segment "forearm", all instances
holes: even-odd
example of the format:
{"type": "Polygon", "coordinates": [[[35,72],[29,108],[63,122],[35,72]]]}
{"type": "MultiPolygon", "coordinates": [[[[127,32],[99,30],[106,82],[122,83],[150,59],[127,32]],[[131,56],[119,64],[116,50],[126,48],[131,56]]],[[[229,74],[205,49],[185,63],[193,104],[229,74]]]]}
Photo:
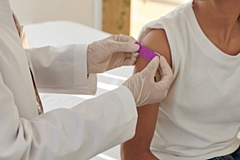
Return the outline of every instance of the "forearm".
{"type": "Polygon", "coordinates": [[[4,82],[0,72],[0,88],[1,92],[0,97],[0,101],[1,105],[0,110],[0,118],[1,116],[0,127],[2,129],[0,133],[0,139],[2,152],[0,154],[0,160],[33,160],[39,160],[73,160],[77,159],[86,160],[129,139],[134,135],[137,118],[135,103],[128,88],[122,87],[102,95],[79,104],[71,109],[58,109],[48,112],[37,117],[28,119],[20,116],[19,113],[29,114],[29,116],[34,117],[31,108],[37,106],[22,102],[18,104],[15,104],[14,95],[12,91],[4,82]],[[28,106],[23,106],[22,104],[26,104],[28,106]]]}
{"type": "Polygon", "coordinates": [[[67,45],[69,46],[60,47],[44,46],[46,47],[33,48],[29,50],[25,50],[29,61],[32,63],[34,73],[37,86],[40,92],[46,92],[74,94],[95,94],[97,81],[96,75],[87,75],[87,64],[86,51],[87,45],[67,45]]]}

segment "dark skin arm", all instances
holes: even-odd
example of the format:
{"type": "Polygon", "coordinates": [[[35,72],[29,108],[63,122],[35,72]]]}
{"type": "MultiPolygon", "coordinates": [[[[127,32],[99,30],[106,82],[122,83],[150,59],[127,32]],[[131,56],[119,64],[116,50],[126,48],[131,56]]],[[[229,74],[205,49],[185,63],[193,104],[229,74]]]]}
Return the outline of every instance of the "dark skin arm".
{"type": "MultiPolygon", "coordinates": [[[[158,158],[153,155],[150,150],[150,145],[152,140],[156,125],[159,106],[159,102],[155,104],[148,105],[142,106],[137,108],[138,112],[138,120],[137,124],[136,133],[134,137],[130,140],[126,142],[121,145],[121,159],[124,160],[158,160],[158,158]]],[[[151,30],[145,37],[141,43],[152,50],[164,56],[170,65],[171,67],[171,56],[169,46],[166,35],[164,30],[160,29],[158,30],[151,30]]],[[[134,73],[139,72],[145,68],[145,67],[148,63],[149,62],[141,57],[139,57],[136,64],[135,68],[134,73]]]]}

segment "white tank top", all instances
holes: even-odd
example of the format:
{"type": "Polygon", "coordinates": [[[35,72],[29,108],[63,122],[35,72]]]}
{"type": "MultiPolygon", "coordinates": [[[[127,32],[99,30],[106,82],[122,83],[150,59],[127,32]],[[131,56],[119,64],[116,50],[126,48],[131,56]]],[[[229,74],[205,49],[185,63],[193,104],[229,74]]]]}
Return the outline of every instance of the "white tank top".
{"type": "Polygon", "coordinates": [[[152,29],[164,29],[168,38],[171,52],[174,75],[174,81],[166,99],[160,105],[157,124],[155,134],[151,146],[152,151],[160,160],[203,160],[222,155],[230,154],[237,149],[239,145],[239,141],[237,137],[240,126],[240,53],[236,56],[231,56],[226,54],[216,47],[205,35],[198,24],[192,8],[192,3],[190,2],[177,8],[165,16],[144,26],[139,37],[139,41],[152,29]]]}

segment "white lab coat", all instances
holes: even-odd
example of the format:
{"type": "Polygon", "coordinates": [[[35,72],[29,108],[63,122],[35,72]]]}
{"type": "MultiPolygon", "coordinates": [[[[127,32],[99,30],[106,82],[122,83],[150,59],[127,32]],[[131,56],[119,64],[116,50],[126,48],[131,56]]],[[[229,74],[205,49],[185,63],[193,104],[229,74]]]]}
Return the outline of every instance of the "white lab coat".
{"type": "Polygon", "coordinates": [[[70,109],[59,109],[51,111],[39,116],[37,110],[36,99],[29,70],[29,62],[32,62],[39,90],[50,92],[77,93],[93,93],[96,89],[96,77],[92,74],[87,80],[86,71],[86,45],[75,45],[69,46],[59,49],[48,47],[28,51],[27,57],[22,47],[12,16],[12,12],[8,0],[0,0],[0,126],[1,130],[0,135],[0,160],[42,160],[86,160],[103,151],[129,139],[134,135],[137,118],[137,114],[134,100],[130,91],[125,87],[121,87],[115,90],[102,95],[94,99],[88,100],[70,109]]]}

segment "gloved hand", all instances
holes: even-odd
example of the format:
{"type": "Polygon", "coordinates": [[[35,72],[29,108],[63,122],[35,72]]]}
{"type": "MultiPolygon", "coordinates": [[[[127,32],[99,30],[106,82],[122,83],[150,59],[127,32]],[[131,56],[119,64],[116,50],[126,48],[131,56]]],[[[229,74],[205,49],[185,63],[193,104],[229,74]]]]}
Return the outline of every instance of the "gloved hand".
{"type": "Polygon", "coordinates": [[[93,73],[101,73],[121,66],[134,65],[136,62],[138,55],[139,54],[135,53],[139,48],[139,45],[135,44],[133,44],[137,41],[133,38],[129,36],[125,35],[114,35],[102,40],[96,41],[89,45],[87,51],[87,60],[88,74],[93,73]]]}
{"type": "Polygon", "coordinates": [[[165,98],[172,83],[173,79],[173,74],[171,69],[166,60],[163,56],[160,56],[160,60],[161,80],[157,82],[155,82],[154,77],[159,66],[159,58],[157,57],[154,58],[141,72],[137,73],[124,82],[123,85],[129,88],[132,93],[135,100],[137,106],[142,106],[148,104],[156,103],[160,102],[165,98]]]}

